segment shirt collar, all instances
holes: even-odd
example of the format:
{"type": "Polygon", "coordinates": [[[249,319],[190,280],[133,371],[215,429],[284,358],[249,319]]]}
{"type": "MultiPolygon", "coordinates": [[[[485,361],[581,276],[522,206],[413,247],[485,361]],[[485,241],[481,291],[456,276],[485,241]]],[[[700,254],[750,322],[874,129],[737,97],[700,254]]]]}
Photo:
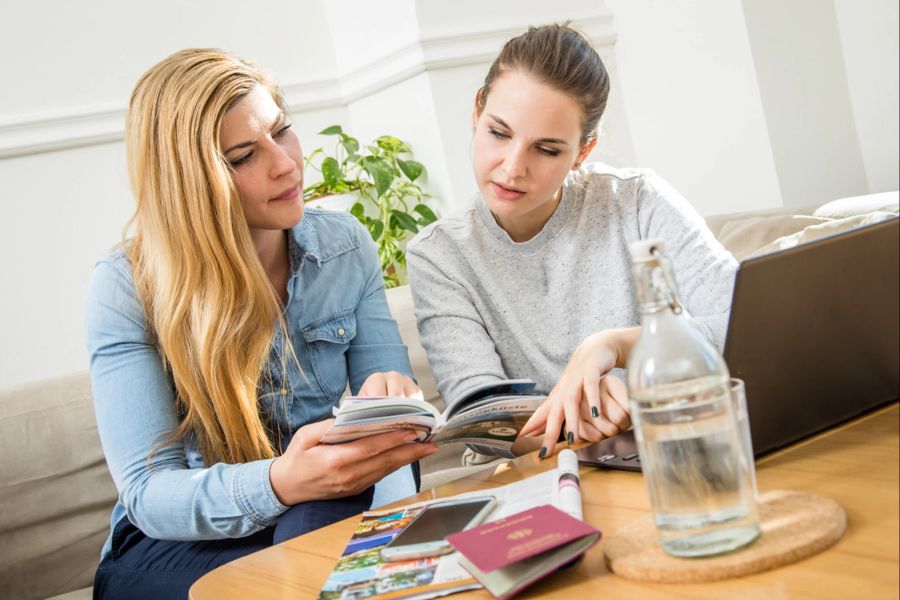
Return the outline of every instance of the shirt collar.
{"type": "Polygon", "coordinates": [[[317,265],[321,265],[322,260],[318,236],[314,227],[308,224],[307,219],[303,219],[299,224],[289,230],[288,241],[289,258],[292,272],[298,272],[303,259],[308,257],[314,261],[317,265]]]}

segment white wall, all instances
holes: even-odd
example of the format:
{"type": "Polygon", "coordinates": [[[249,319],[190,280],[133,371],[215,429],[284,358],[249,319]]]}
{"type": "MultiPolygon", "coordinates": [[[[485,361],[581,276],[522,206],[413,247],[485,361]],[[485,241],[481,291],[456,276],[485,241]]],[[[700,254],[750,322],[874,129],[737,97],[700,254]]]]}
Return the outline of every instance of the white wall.
{"type": "Polygon", "coordinates": [[[866,193],[868,189],[850,98],[833,3],[820,0],[746,0],[743,4],[746,21],[783,200],[785,205],[811,205],[838,198],[866,193]]]}
{"type": "Polygon", "coordinates": [[[83,302],[93,261],[121,239],[122,229],[133,209],[121,136],[124,108],[134,82],[148,67],[178,48],[215,45],[243,55],[280,74],[290,104],[308,110],[299,116],[297,125],[305,144],[320,143],[313,134],[332,122],[346,120],[346,111],[331,88],[318,82],[333,78],[336,64],[321,0],[298,2],[265,0],[249,4],[236,0],[159,0],[142,4],[95,0],[88,4],[49,2],[17,3],[14,9],[4,6],[4,17],[0,21],[0,52],[5,57],[0,109],[0,270],[4,278],[0,303],[0,387],[83,369],[88,363],[83,346],[83,302]],[[72,148],[32,154],[35,148],[72,148]]]}
{"type": "Polygon", "coordinates": [[[671,2],[664,0],[606,0],[614,15],[617,38],[615,52],[623,98],[638,166],[651,167],[671,183],[704,215],[782,206],[775,165],[740,3],[736,0],[697,0],[689,2],[671,2]]]}
{"type": "Polygon", "coordinates": [[[835,9],[850,97],[859,143],[868,183],[868,191],[874,193],[898,189],[898,165],[900,161],[898,150],[900,124],[898,120],[898,75],[900,68],[898,61],[898,8],[900,4],[895,0],[835,0],[835,9]]]}
{"type": "MultiPolygon", "coordinates": [[[[705,214],[780,206],[784,202],[785,124],[774,117],[767,99],[783,92],[779,77],[759,77],[760,65],[753,61],[763,35],[748,26],[741,0],[692,0],[675,3],[658,0],[459,0],[451,2],[432,0],[263,0],[248,5],[244,0],[165,0],[125,3],[103,0],[79,5],[38,1],[5,8],[0,25],[0,51],[6,58],[0,105],[0,269],[4,281],[0,301],[0,387],[87,368],[83,342],[83,299],[93,261],[120,239],[122,227],[132,211],[121,141],[124,106],[134,81],[145,69],[177,48],[215,45],[245,56],[279,74],[305,150],[334,141],[315,133],[336,122],[363,139],[390,132],[407,140],[428,169],[428,187],[444,212],[464,203],[474,190],[469,159],[471,102],[490,61],[504,41],[528,25],[572,19],[593,39],[612,75],[613,89],[596,157],[615,164],[654,167],[705,214]]],[[[837,48],[844,56],[846,83],[838,76],[831,84],[845,89],[843,132],[853,130],[862,176],[851,185],[832,179],[817,189],[827,196],[864,186],[860,192],[897,188],[897,59],[896,2],[888,0],[803,4],[810,11],[831,11],[832,28],[820,27],[833,55],[837,48]]]]}

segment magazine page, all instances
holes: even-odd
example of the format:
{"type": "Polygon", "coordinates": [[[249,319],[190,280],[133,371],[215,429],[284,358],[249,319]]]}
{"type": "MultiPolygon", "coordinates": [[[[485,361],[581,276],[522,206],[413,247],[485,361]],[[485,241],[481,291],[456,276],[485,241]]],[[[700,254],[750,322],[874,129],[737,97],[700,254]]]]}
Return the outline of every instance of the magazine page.
{"type": "Polygon", "coordinates": [[[517,457],[512,447],[518,438],[518,434],[536,409],[545,399],[541,396],[512,396],[493,403],[459,413],[437,432],[432,441],[439,443],[465,443],[478,448],[480,452],[509,458],[517,457]]]}
{"type": "Polygon", "coordinates": [[[337,444],[351,441],[365,437],[402,429],[409,429],[417,432],[419,441],[426,441],[432,434],[436,426],[434,417],[430,415],[417,415],[392,416],[370,419],[359,422],[334,423],[320,440],[322,443],[337,444]]]}
{"type": "Polygon", "coordinates": [[[445,427],[452,428],[482,419],[487,419],[498,413],[505,413],[530,416],[545,400],[546,396],[513,396],[496,397],[489,401],[481,402],[471,407],[456,413],[447,423],[445,427]]]}
{"type": "Polygon", "coordinates": [[[440,413],[433,405],[418,398],[402,397],[358,397],[348,396],[342,400],[340,406],[333,411],[337,422],[354,421],[385,416],[411,414],[430,414],[436,419],[441,419],[440,413]]]}
{"type": "MultiPolygon", "coordinates": [[[[459,563],[457,552],[439,557],[387,563],[380,559],[379,549],[392,539],[429,504],[449,500],[442,498],[397,508],[365,512],[348,545],[318,596],[318,600],[338,600],[434,598],[469,589],[478,589],[482,587],[459,563]]],[[[543,504],[555,504],[556,470],[551,469],[543,473],[506,485],[490,489],[490,494],[496,498],[497,506],[485,522],[491,522],[543,504]]],[[[486,490],[477,490],[452,497],[459,498],[484,495],[486,490]]]]}
{"type": "Polygon", "coordinates": [[[447,403],[447,408],[444,413],[445,419],[450,420],[454,415],[477,402],[493,396],[504,395],[529,395],[533,394],[535,383],[527,379],[520,379],[516,380],[507,380],[488,382],[469,389],[459,398],[447,403]]]}

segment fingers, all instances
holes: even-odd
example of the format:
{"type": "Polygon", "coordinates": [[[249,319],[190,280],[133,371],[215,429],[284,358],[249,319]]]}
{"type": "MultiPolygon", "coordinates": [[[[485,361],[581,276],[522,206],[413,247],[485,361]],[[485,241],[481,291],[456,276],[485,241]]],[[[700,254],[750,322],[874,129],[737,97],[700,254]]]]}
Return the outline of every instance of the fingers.
{"type": "Polygon", "coordinates": [[[615,377],[608,377],[605,386],[606,398],[603,407],[608,419],[623,431],[627,429],[631,426],[630,412],[630,405],[625,384],[619,379],[615,377]]]}
{"type": "Polygon", "coordinates": [[[552,406],[552,402],[547,398],[531,416],[520,431],[520,435],[529,435],[544,428],[547,420],[547,416],[552,406]]]}
{"type": "Polygon", "coordinates": [[[386,395],[386,387],[380,379],[379,374],[377,373],[366,379],[363,385],[357,393],[357,397],[377,397],[386,395]]]}
{"type": "Polygon", "coordinates": [[[350,473],[357,484],[355,487],[357,491],[364,489],[396,470],[415,461],[437,452],[439,448],[437,444],[429,443],[408,443],[391,449],[363,460],[352,465],[350,473]]]}
{"type": "Polygon", "coordinates": [[[402,380],[403,384],[402,388],[403,390],[403,395],[409,397],[414,397],[420,399],[424,399],[422,391],[416,383],[410,378],[402,375],[402,380]]]}
{"type": "Polygon", "coordinates": [[[572,444],[580,439],[579,425],[580,421],[579,412],[579,406],[582,401],[583,392],[581,384],[578,387],[565,395],[563,401],[563,405],[565,417],[566,438],[568,443],[572,444]]]}
{"type": "Polygon", "coordinates": [[[603,376],[585,384],[584,393],[589,402],[582,404],[581,418],[588,421],[607,438],[617,435],[630,424],[627,411],[612,395],[624,396],[623,404],[627,407],[627,393],[624,385],[618,378],[611,376],[603,376]]]}
{"type": "Polygon", "coordinates": [[[306,450],[318,445],[323,436],[334,423],[334,419],[328,419],[313,423],[300,427],[295,433],[290,445],[294,445],[295,438],[301,450],[306,450]]]}
{"type": "MultiPolygon", "coordinates": [[[[551,456],[559,438],[564,418],[564,410],[562,404],[554,400],[551,405],[547,417],[545,431],[542,443],[542,447],[539,453],[540,458],[551,456]]],[[[545,403],[552,403],[550,399],[545,403]]]]}
{"type": "Polygon", "coordinates": [[[309,452],[318,453],[316,459],[327,474],[327,481],[321,482],[328,488],[330,497],[339,497],[359,492],[398,468],[436,452],[439,447],[434,443],[413,443],[417,438],[417,432],[410,430],[401,430],[372,436],[342,444],[327,446],[323,445],[309,452]]]}
{"type": "Polygon", "coordinates": [[[409,377],[395,371],[385,372],[374,373],[367,378],[357,394],[359,397],[373,397],[390,396],[394,397],[411,396],[417,396],[421,398],[421,393],[417,384],[409,377]]]}
{"type": "Polygon", "coordinates": [[[346,451],[349,460],[356,461],[361,461],[373,456],[376,456],[394,448],[407,445],[418,440],[418,432],[408,429],[394,431],[370,436],[342,444],[336,445],[346,451]]]}
{"type": "Polygon", "coordinates": [[[599,417],[602,409],[600,397],[600,388],[601,376],[585,378],[584,389],[584,396],[587,401],[586,406],[589,410],[589,415],[588,419],[595,419],[599,417]]]}
{"type": "Polygon", "coordinates": [[[594,426],[592,422],[584,419],[582,419],[579,426],[579,432],[581,439],[592,442],[600,441],[606,437],[601,431],[594,426]]]}
{"type": "Polygon", "coordinates": [[[386,388],[388,396],[404,396],[404,387],[403,376],[395,372],[390,372],[385,374],[386,388]]]}

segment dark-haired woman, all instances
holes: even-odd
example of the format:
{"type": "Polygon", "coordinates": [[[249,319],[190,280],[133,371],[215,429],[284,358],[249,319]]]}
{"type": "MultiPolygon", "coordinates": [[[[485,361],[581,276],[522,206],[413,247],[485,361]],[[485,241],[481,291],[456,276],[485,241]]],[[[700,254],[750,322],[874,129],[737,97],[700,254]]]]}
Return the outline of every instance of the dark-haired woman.
{"type": "Polygon", "coordinates": [[[582,439],[593,441],[616,434],[630,426],[628,396],[619,374],[638,335],[639,311],[631,286],[629,244],[639,239],[664,238],[693,324],[719,348],[723,344],[736,262],[705,226],[703,219],[678,193],[648,169],[614,169],[601,164],[583,164],[597,142],[596,131],[609,94],[609,78],[600,58],[583,35],[566,25],[536,27],[506,43],[476,94],[473,116],[473,168],[479,192],[467,208],[424,229],[408,247],[408,266],[420,334],[441,393],[449,402],[474,385],[506,378],[531,378],[550,396],[526,425],[522,434],[544,434],[540,456],[551,453],[563,427],[569,443],[582,439]]]}

